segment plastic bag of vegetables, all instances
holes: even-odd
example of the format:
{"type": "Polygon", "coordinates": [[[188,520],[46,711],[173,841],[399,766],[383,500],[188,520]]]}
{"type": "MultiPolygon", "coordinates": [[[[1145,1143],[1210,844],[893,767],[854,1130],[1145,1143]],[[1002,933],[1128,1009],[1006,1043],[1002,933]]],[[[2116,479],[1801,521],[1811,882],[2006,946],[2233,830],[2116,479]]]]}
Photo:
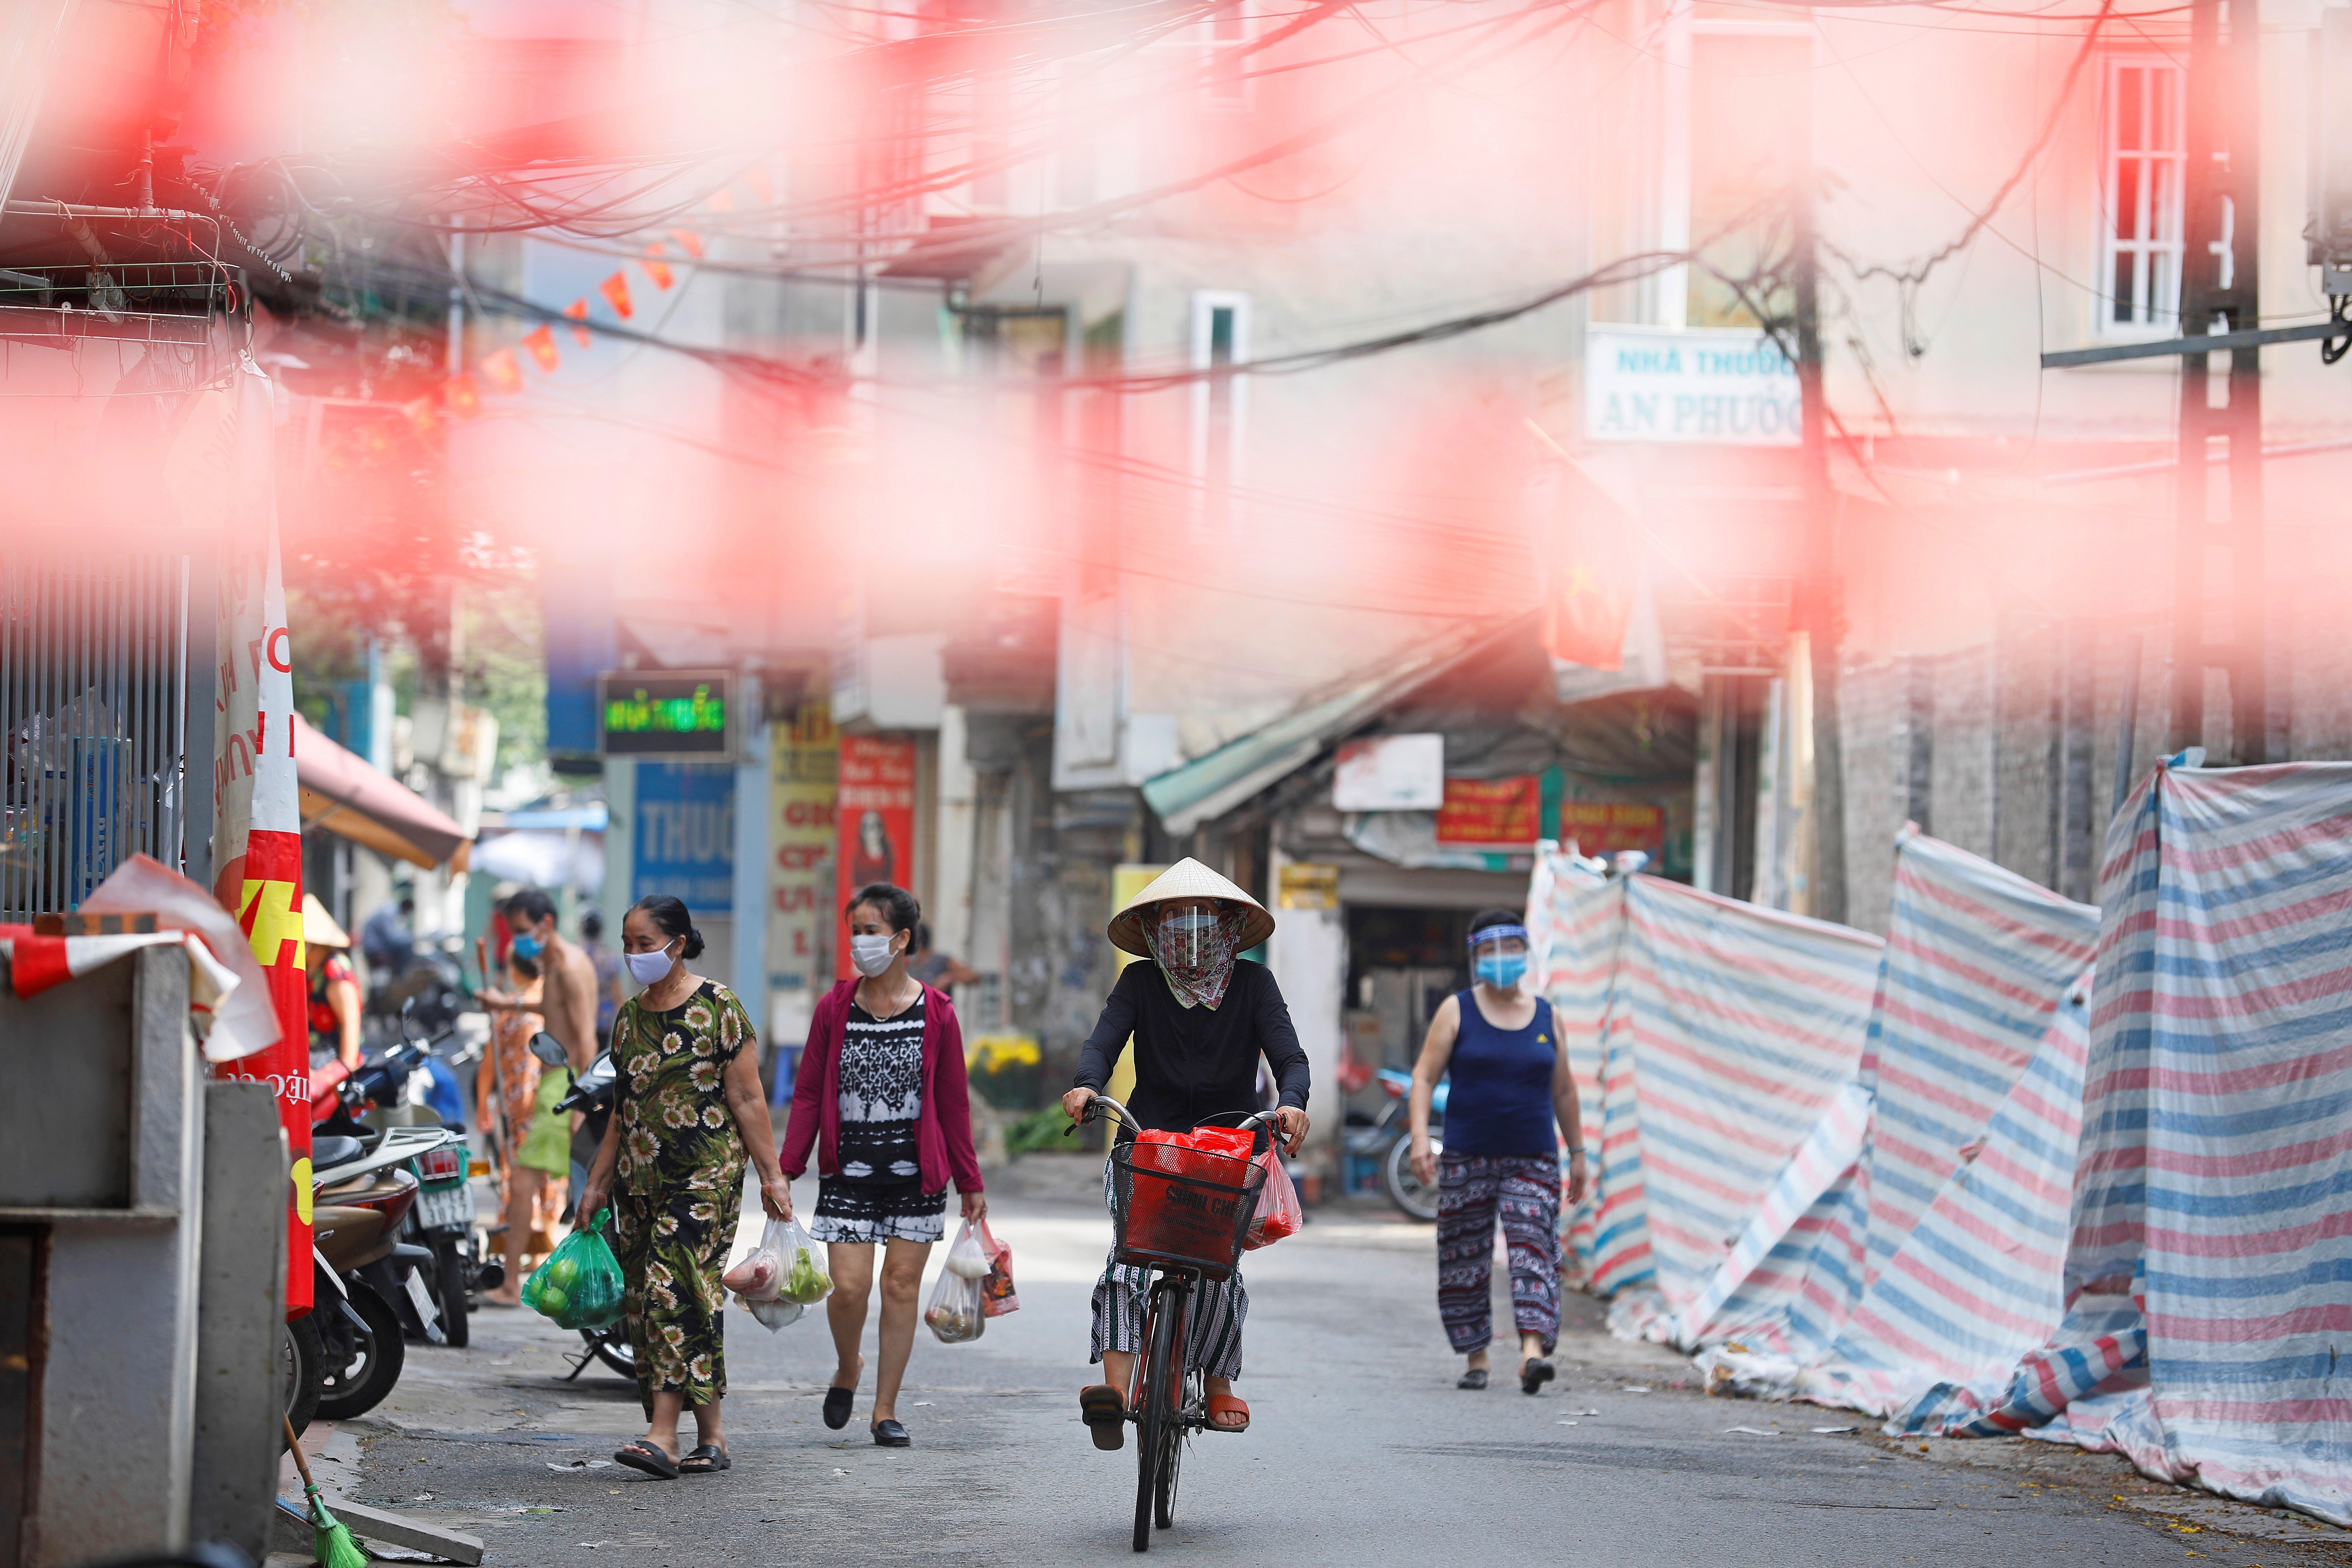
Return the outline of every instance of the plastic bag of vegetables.
{"type": "Polygon", "coordinates": [[[526,1280],[520,1294],[522,1303],[568,1331],[607,1327],[622,1316],[624,1283],[618,1262],[600,1226],[606,1216],[600,1216],[599,1228],[574,1230],[526,1280]]]}
{"type": "Polygon", "coordinates": [[[772,1224],[771,1229],[782,1266],[782,1276],[777,1293],[778,1299],[810,1306],[827,1298],[833,1284],[825,1270],[815,1243],[795,1220],[772,1224]]]}
{"type": "Polygon", "coordinates": [[[952,1344],[977,1340],[983,1332],[986,1320],[981,1278],[963,1277],[951,1267],[942,1270],[922,1319],[940,1342],[952,1344]]]}

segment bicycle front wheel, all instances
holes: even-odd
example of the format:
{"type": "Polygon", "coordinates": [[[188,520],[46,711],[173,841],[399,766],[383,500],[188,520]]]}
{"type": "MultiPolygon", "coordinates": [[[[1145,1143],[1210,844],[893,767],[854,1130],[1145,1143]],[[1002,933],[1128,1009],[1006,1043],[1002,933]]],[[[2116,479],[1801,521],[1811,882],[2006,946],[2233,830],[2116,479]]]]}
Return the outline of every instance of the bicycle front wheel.
{"type": "Polygon", "coordinates": [[[1163,1469],[1168,1469],[1167,1503],[1172,1505],[1172,1450],[1180,1437],[1179,1406],[1183,1372],[1183,1292],[1180,1289],[1154,1290],[1145,1327],[1139,1409],[1138,1478],[1132,1546],[1139,1552],[1149,1551],[1156,1510],[1161,1506],[1163,1469]]]}

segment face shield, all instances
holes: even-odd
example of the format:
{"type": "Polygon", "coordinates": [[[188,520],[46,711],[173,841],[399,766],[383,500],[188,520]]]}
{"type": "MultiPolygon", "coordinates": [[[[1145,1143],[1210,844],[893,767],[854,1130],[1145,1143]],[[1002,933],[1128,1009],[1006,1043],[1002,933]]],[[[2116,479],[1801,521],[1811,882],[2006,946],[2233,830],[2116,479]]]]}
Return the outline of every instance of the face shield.
{"type": "Polygon", "coordinates": [[[1528,934],[1524,926],[1516,924],[1487,926],[1473,932],[1469,939],[1472,973],[1475,981],[1500,990],[1509,990],[1517,986],[1526,974],[1528,961],[1528,934]]]}
{"type": "Polygon", "coordinates": [[[1213,965],[1219,954],[1222,917],[1212,903],[1162,905],[1156,912],[1152,923],[1154,954],[1165,966],[1195,973],[1213,965]]]}

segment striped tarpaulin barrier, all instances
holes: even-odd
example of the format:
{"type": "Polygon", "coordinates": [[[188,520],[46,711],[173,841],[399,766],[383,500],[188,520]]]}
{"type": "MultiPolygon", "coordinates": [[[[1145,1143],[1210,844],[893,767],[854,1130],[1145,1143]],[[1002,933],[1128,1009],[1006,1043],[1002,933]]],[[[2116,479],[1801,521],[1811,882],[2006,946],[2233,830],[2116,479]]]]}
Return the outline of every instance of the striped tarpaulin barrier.
{"type": "MultiPolygon", "coordinates": [[[[2136,1290],[2144,1312],[2147,1389],[2102,1398],[2095,1412],[2063,1406],[2054,1436],[2125,1454],[2152,1474],[2352,1525],[2352,1396],[2335,1387],[2340,1347],[2352,1313],[2352,765],[2314,763],[2221,770],[2158,769],[2111,827],[2101,881],[2105,913],[2093,1019],[2081,1166],[2066,1282],[2088,1298],[2136,1290]]],[[[2126,1328],[2110,1332],[2128,1355],[2126,1328]]]]}
{"type": "MultiPolygon", "coordinates": [[[[1531,980],[1554,1008],[1558,1037],[1567,1048],[1579,1095],[1589,1176],[1601,1170],[1601,1032],[1617,968],[1618,946],[1623,925],[1622,886],[1592,868],[1593,863],[1570,854],[1549,850],[1539,855],[1531,883],[1527,922],[1529,928],[1531,980]]],[[[1591,1181],[1563,1231],[1576,1258],[1590,1267],[1596,1229],[1597,1179],[1591,1181]]]]}
{"type": "MultiPolygon", "coordinates": [[[[1796,1162],[1783,1176],[1787,1204],[1817,1194],[1781,1231],[1768,1207],[1733,1253],[1758,1259],[1703,1319],[1685,1313],[1675,1339],[1687,1348],[1730,1342],[1769,1360],[1741,1367],[1737,1353],[1709,1362],[1750,1392],[1792,1393],[1801,1380],[1811,1392],[1885,1413],[1930,1383],[1953,1376],[2003,1386],[2020,1352],[2041,1342],[2054,1325],[2081,1097],[2083,984],[2096,937],[2097,915],[1983,859],[1906,827],[1897,842],[1889,931],[1858,1076],[1869,1123],[1858,1154],[1840,1172],[1796,1162]],[[2003,1247],[2037,1228],[2042,1241],[1979,1279],[1966,1259],[1970,1247],[2003,1247]]],[[[1812,1145],[1846,1146],[1850,1135],[1826,1121],[1812,1145]]]]}
{"type": "Polygon", "coordinates": [[[1617,974],[1602,1028],[1602,1158],[1591,1284],[1608,1292],[1648,1277],[1666,1314],[1679,1313],[1699,1296],[1834,1096],[1855,1076],[1882,942],[1844,927],[1769,910],[1644,876],[1624,881],[1624,925],[1617,974]]]}

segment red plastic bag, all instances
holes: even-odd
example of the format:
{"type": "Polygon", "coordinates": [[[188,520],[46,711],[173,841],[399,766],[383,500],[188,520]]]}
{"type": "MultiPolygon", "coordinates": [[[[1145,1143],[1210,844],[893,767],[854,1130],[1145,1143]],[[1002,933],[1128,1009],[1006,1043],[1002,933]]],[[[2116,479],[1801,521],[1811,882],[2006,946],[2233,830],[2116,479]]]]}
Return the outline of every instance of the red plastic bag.
{"type": "Polygon", "coordinates": [[[1233,1226],[1239,1215],[1239,1194],[1248,1177],[1253,1135],[1242,1130],[1209,1127],[1189,1132],[1145,1131],[1139,1136],[1126,1155],[1136,1175],[1130,1193],[1124,1244],[1144,1253],[1214,1259],[1231,1256],[1233,1226]],[[1193,1187],[1151,1179],[1154,1173],[1215,1184],[1212,1187],[1193,1187]],[[1235,1195],[1222,1198],[1213,1190],[1221,1186],[1235,1195]]]}
{"type": "Polygon", "coordinates": [[[1257,1161],[1267,1172],[1256,1212],[1244,1244],[1244,1250],[1253,1250],[1296,1234],[1303,1224],[1303,1209],[1277,1147],[1270,1150],[1257,1161]]]}
{"type": "Polygon", "coordinates": [[[1012,1272],[1012,1256],[1010,1247],[995,1238],[983,1218],[978,1226],[978,1237],[992,1266],[981,1284],[983,1316],[993,1318],[1018,1310],[1019,1303],[1012,1272]]]}

